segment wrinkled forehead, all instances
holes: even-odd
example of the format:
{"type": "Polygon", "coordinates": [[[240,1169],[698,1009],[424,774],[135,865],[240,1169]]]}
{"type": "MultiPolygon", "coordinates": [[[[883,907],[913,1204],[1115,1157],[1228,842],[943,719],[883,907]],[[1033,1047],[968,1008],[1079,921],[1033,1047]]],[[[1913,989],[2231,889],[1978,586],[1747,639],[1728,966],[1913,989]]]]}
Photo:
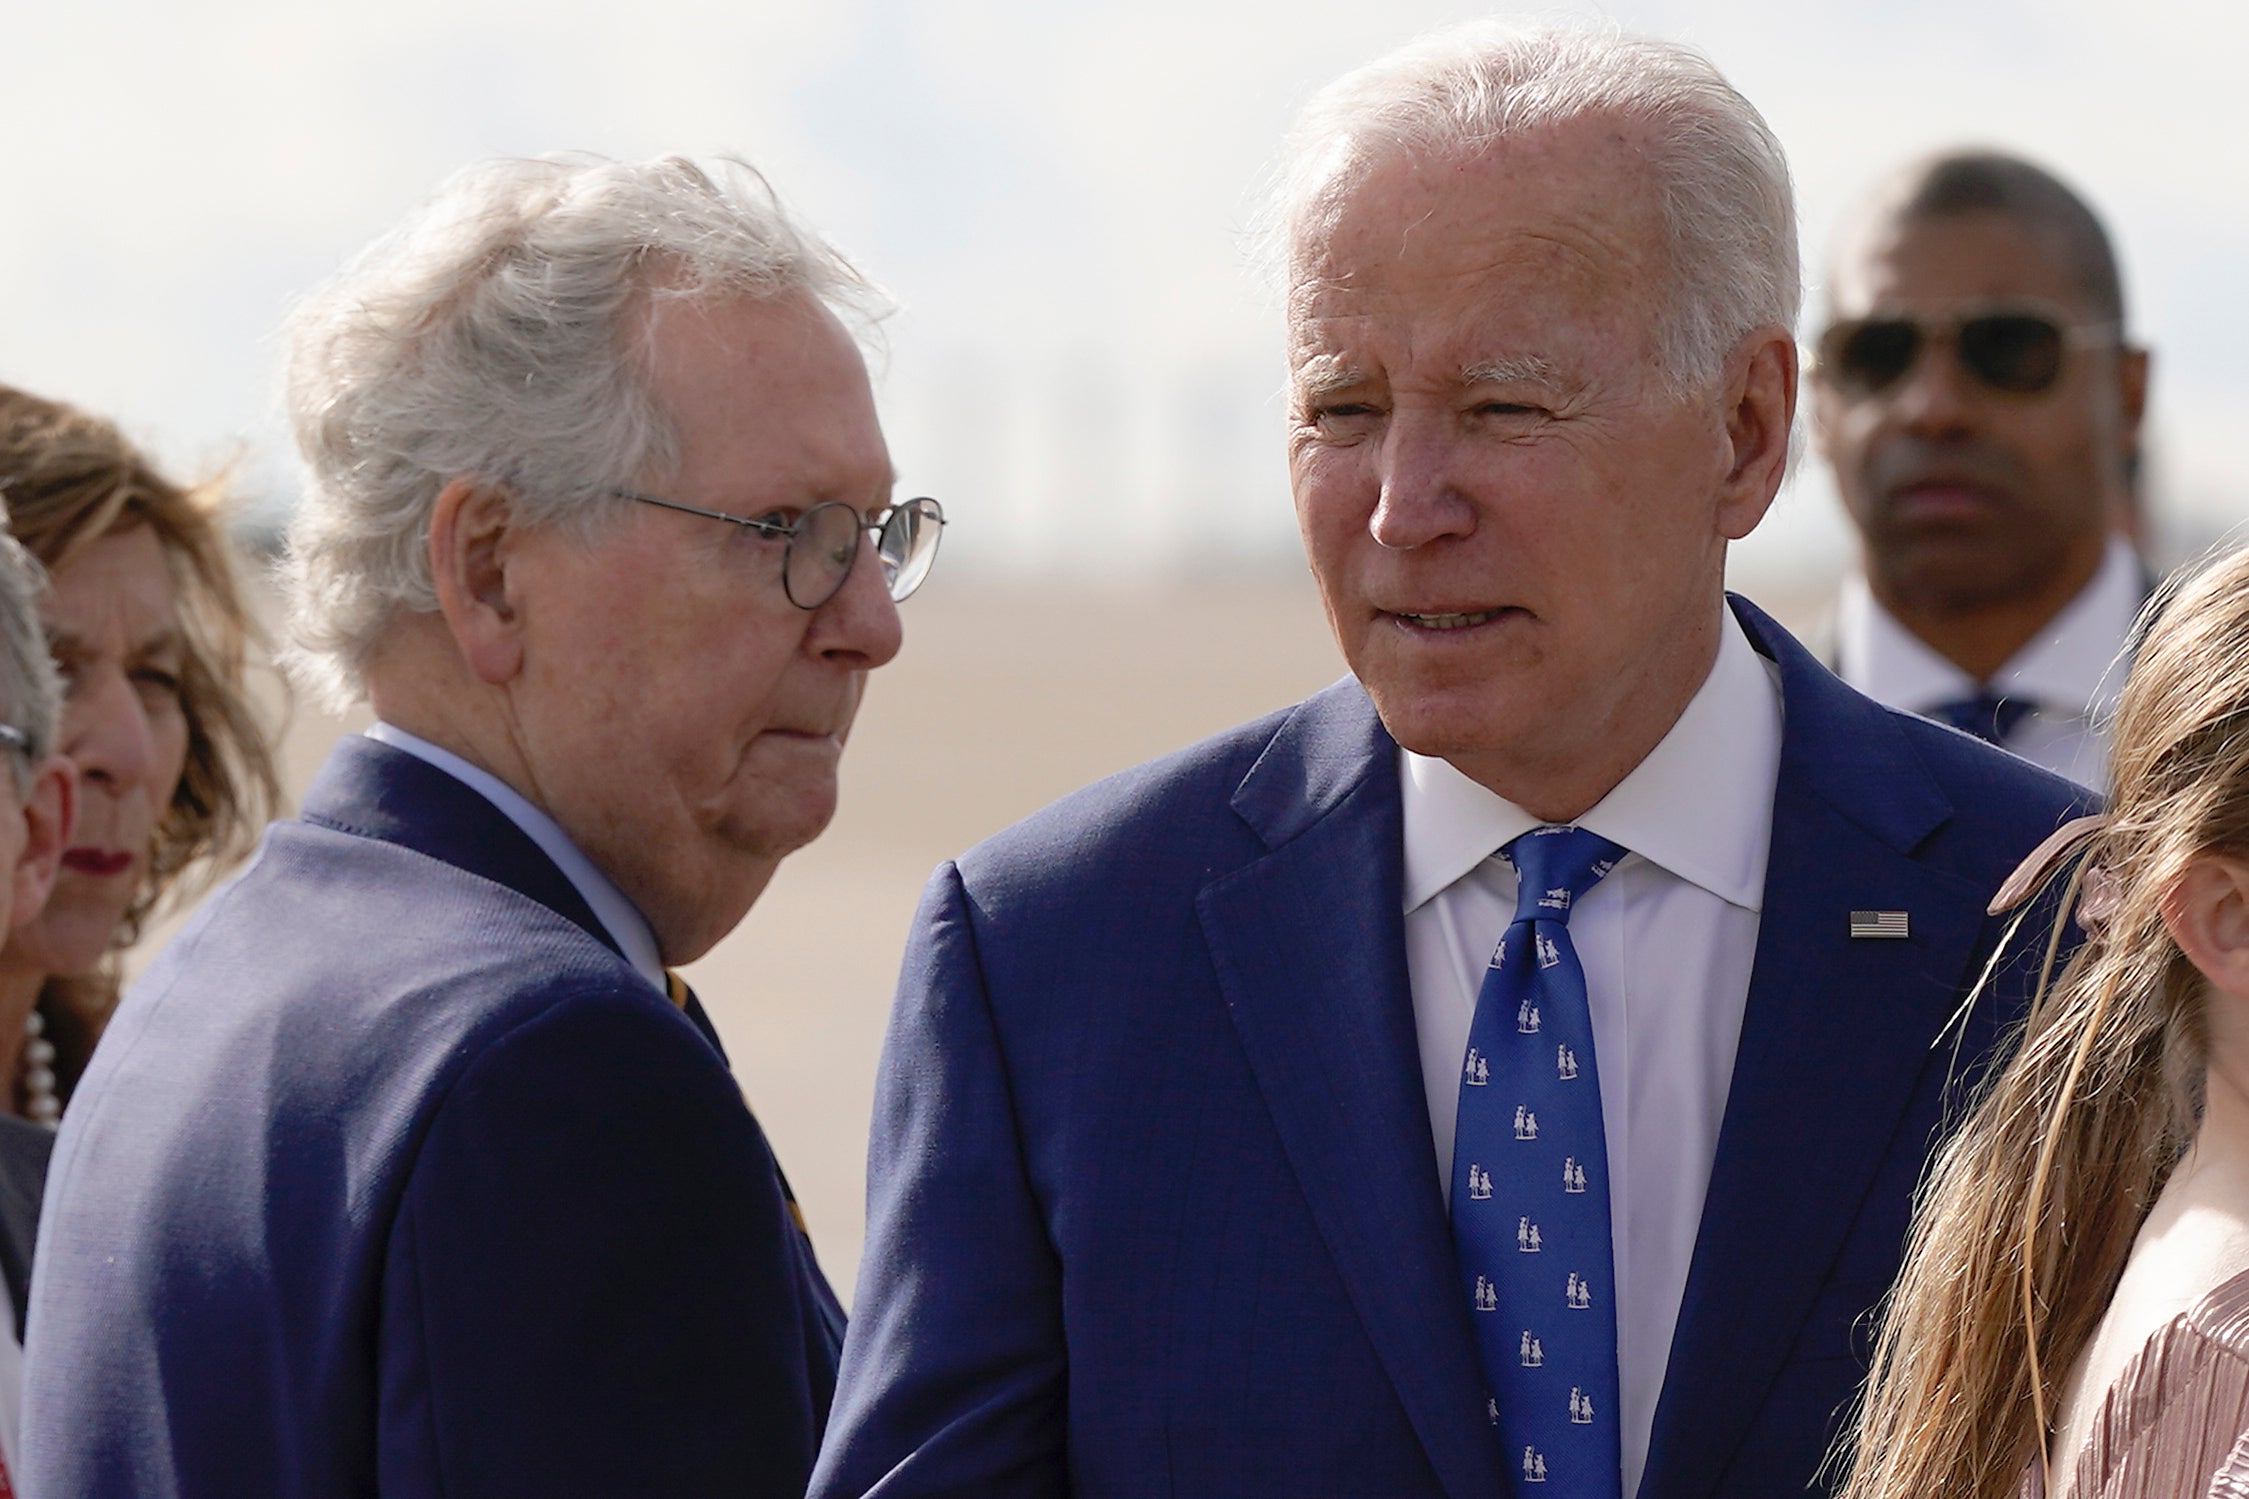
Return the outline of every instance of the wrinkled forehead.
{"type": "Polygon", "coordinates": [[[1534,127],[1490,142],[1446,143],[1386,139],[1362,133],[1340,138],[1317,160],[1289,227],[1289,278],[1293,284],[1343,252],[1407,255],[1429,248],[1432,233],[1480,238],[1518,228],[1534,232],[1543,224],[1591,226],[1602,239],[1635,255],[1661,255],[1667,248],[1655,173],[1651,166],[1652,131],[1644,122],[1607,114],[1590,114],[1534,127]]]}
{"type": "Polygon", "coordinates": [[[808,293],[793,291],[773,295],[739,294],[656,302],[648,317],[645,344],[648,394],[669,439],[671,463],[660,465],[656,481],[682,474],[723,474],[730,489],[800,492],[815,499],[843,498],[864,506],[886,495],[893,476],[861,348],[834,310],[808,293]]]}
{"type": "Polygon", "coordinates": [[[1364,146],[1332,154],[1328,177],[1299,212],[1289,246],[1287,307],[1292,358],[1298,365],[1326,357],[1340,328],[1368,319],[1489,323],[1523,337],[1545,324],[1628,315],[1644,318],[1658,306],[1672,275],[1669,238],[1643,144],[1629,124],[1585,117],[1477,148],[1442,152],[1364,146]]]}

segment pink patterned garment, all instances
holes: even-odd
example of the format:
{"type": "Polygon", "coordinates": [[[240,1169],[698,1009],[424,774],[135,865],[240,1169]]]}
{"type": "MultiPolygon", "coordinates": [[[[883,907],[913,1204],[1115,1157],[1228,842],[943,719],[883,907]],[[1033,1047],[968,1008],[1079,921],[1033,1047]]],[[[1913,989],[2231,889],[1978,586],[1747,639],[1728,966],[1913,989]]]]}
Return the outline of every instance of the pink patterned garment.
{"type": "MultiPolygon", "coordinates": [[[[2126,1367],[2108,1393],[2074,1470],[2074,1499],[2249,1499],[2249,1272],[2225,1282],[2156,1333],[2126,1367]]],[[[2024,1475],[2022,1499],[2044,1499],[2044,1483],[2035,1462],[2024,1475]]]]}

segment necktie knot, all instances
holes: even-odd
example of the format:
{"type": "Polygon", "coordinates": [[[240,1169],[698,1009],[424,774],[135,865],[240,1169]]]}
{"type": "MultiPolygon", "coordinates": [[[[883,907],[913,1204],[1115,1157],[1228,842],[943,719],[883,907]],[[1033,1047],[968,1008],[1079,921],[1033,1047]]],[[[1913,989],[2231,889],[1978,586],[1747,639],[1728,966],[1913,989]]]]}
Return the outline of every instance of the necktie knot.
{"type": "Polygon", "coordinates": [[[1515,838],[1501,852],[1516,869],[1520,883],[1515,921],[1546,921],[1567,923],[1574,902],[1609,873],[1627,852],[1620,846],[1585,829],[1564,825],[1547,825],[1515,838]]]}
{"type": "Polygon", "coordinates": [[[2025,699],[2004,697],[1984,688],[1972,696],[1935,705],[1927,710],[1925,716],[1996,745],[2003,745],[2019,724],[2035,710],[2035,704],[2025,699]]]}

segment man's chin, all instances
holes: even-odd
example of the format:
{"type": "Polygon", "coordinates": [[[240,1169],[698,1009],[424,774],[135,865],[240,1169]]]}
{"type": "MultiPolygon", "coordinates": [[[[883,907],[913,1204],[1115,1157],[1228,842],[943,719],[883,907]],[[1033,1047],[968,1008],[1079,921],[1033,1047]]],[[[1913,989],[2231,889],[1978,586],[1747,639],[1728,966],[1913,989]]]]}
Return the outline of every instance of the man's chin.
{"type": "Polygon", "coordinates": [[[2027,594],[2034,594],[2048,573],[2044,568],[2027,574],[2021,548],[1993,543],[1979,536],[1929,537],[1898,557],[1887,571],[1887,593],[1906,607],[1939,613],[1958,614],[2006,605],[2027,594]]]}
{"type": "Polygon", "coordinates": [[[1397,689],[1368,684],[1369,693],[1385,728],[1403,749],[1422,756],[1454,760],[1503,752],[1509,742],[1525,738],[1532,715],[1511,706],[1485,688],[1483,692],[1434,692],[1424,689],[1397,689]]]}
{"type": "Polygon", "coordinates": [[[815,842],[830,827],[839,805],[838,785],[832,775],[819,784],[798,784],[784,797],[740,809],[721,826],[718,837],[726,847],[728,860],[772,865],[815,842]]]}

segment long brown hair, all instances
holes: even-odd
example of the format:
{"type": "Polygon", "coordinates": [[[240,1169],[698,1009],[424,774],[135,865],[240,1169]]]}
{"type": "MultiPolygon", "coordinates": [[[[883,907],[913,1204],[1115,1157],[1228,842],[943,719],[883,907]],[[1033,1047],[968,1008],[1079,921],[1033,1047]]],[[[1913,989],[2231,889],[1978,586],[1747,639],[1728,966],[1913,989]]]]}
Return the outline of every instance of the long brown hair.
{"type": "Polygon", "coordinates": [[[2203,981],[2162,924],[2161,903],[2195,857],[2214,851],[2249,857],[2249,548],[2226,557],[2169,599],[2141,648],[2115,718],[2112,811],[2068,875],[2059,909],[2066,913],[2090,885],[2100,891],[2100,918],[2057,979],[2052,973],[2063,917],[2046,941],[2047,968],[2015,1054],[1938,1157],[1916,1215],[1906,1266],[1883,1320],[1845,1499],[2006,1499],[2018,1490],[2026,1463],[2043,1459],[2060,1393],[2098,1328],[2144,1218],[2198,1127],[2206,1046],[2203,981]]]}
{"type": "MultiPolygon", "coordinates": [[[[145,525],[153,531],[174,574],[182,649],[180,700],[188,732],[184,774],[156,826],[147,878],[127,911],[112,952],[131,946],[154,905],[175,889],[193,890],[246,855],[280,800],[268,731],[252,706],[246,683],[248,651],[258,632],[243,596],[220,520],[219,486],[187,487],[172,483],[109,422],[74,408],[0,384],[0,492],[10,530],[51,573],[66,566],[93,543],[119,529],[145,525]]],[[[40,1001],[67,1085],[115,998],[115,972],[53,978],[40,1001]]]]}

